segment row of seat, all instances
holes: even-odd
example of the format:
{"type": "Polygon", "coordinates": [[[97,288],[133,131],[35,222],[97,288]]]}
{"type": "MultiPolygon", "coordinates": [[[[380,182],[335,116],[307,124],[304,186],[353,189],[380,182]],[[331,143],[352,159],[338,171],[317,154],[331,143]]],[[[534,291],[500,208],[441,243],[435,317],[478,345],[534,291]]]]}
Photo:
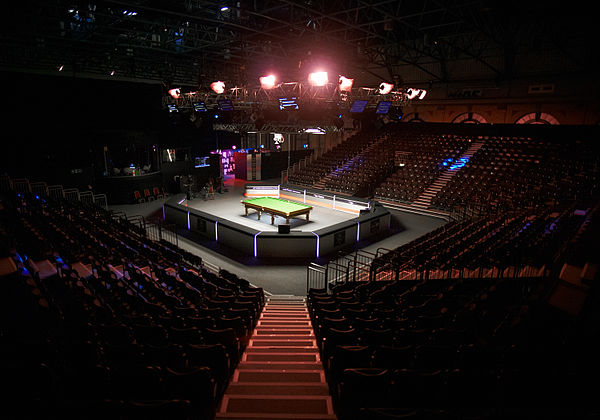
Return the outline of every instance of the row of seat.
{"type": "Polygon", "coordinates": [[[133,194],[135,203],[139,203],[148,202],[156,200],[162,199],[168,196],[168,194],[164,187],[160,188],[156,186],[151,188],[144,188],[141,193],[139,190],[134,190],[133,194]]]}
{"type": "Polygon", "coordinates": [[[101,209],[90,209],[79,204],[25,195],[3,195],[0,216],[2,232],[2,250],[6,260],[16,269],[2,277],[2,356],[4,377],[31,385],[27,372],[36,371],[56,385],[51,393],[22,393],[23,388],[14,388],[19,397],[13,399],[11,406],[28,413],[21,405],[30,402],[31,410],[46,407],[49,415],[87,415],[87,407],[99,407],[99,411],[117,409],[134,412],[139,404],[140,416],[145,406],[178,407],[192,418],[212,419],[219,398],[226,388],[264,304],[264,291],[229,273],[211,273],[202,266],[201,260],[169,243],[150,241],[139,229],[101,209]],[[185,393],[176,393],[172,382],[175,378],[193,381],[185,393]],[[88,386],[92,377],[97,379],[96,388],[88,386]]]}

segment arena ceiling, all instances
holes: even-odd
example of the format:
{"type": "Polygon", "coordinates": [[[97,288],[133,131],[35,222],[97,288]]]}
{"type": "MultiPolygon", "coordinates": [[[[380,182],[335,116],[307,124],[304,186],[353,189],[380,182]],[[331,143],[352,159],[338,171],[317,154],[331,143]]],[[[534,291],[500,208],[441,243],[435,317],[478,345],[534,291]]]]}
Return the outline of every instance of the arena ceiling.
{"type": "Polygon", "coordinates": [[[459,59],[468,59],[487,69],[495,79],[509,79],[515,76],[515,57],[536,50],[544,49],[566,61],[577,71],[595,71],[597,59],[591,41],[596,38],[589,3],[565,2],[442,0],[224,0],[220,1],[190,0],[23,0],[3,2],[0,64],[4,70],[54,73],[60,70],[66,74],[129,79],[187,86],[205,86],[218,79],[233,85],[248,85],[256,82],[258,77],[272,71],[289,80],[298,79],[318,66],[339,74],[349,74],[361,83],[386,80],[404,83],[403,67],[411,66],[423,81],[448,82],[454,77],[447,64],[459,59]]]}

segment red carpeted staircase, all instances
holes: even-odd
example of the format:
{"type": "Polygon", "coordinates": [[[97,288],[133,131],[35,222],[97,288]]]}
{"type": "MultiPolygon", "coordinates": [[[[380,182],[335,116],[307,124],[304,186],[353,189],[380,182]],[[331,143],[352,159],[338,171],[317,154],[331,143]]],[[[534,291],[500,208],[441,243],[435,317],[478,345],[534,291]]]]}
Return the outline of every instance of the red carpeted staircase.
{"type": "Polygon", "coordinates": [[[302,420],[337,419],[333,411],[332,402],[304,298],[289,296],[270,296],[267,301],[260,318],[242,358],[222,399],[216,418],[243,419],[298,419],[302,420]]]}

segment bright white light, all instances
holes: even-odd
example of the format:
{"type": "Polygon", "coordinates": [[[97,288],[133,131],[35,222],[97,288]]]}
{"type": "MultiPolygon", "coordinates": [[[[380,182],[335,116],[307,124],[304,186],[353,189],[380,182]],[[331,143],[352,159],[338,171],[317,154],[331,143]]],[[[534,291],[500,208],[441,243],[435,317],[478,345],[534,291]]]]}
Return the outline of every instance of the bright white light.
{"type": "Polygon", "coordinates": [[[308,128],[303,130],[304,133],[311,134],[325,134],[325,130],[319,127],[315,128],[308,128]]]}
{"type": "Polygon", "coordinates": [[[213,91],[218,94],[222,94],[224,92],[225,88],[225,83],[221,81],[218,81],[211,83],[210,86],[213,91]]]}
{"type": "Polygon", "coordinates": [[[276,80],[274,75],[267,75],[269,76],[264,76],[259,78],[261,86],[264,89],[272,89],[275,85],[276,80]]]}
{"type": "Polygon", "coordinates": [[[421,100],[426,96],[427,92],[425,89],[422,89],[408,88],[406,92],[406,93],[408,99],[413,99],[417,97],[420,101],[421,100]]]}
{"type": "Polygon", "coordinates": [[[343,76],[339,76],[339,86],[341,91],[351,91],[354,79],[347,78],[343,76]]]}
{"type": "Polygon", "coordinates": [[[385,82],[380,84],[379,91],[380,94],[388,94],[393,89],[394,85],[393,84],[385,83],[385,82]]]}
{"type": "Polygon", "coordinates": [[[177,99],[181,97],[181,93],[180,88],[174,88],[172,89],[171,89],[167,92],[175,99],[177,99]]]}
{"type": "Polygon", "coordinates": [[[309,81],[312,85],[317,86],[322,86],[326,85],[328,81],[328,77],[327,72],[319,71],[318,72],[314,72],[309,74],[309,81]]]}
{"type": "Polygon", "coordinates": [[[224,6],[220,8],[220,11],[226,11],[230,9],[226,6],[224,6]]]}

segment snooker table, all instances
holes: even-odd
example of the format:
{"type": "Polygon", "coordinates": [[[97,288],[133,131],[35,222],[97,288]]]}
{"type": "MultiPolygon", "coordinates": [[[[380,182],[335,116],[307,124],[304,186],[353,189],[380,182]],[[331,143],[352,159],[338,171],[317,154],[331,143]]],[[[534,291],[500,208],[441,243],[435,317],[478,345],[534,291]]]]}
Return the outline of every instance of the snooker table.
{"type": "Polygon", "coordinates": [[[290,218],[305,214],[307,222],[309,219],[309,214],[312,209],[312,207],[308,205],[271,197],[261,197],[257,198],[254,198],[242,200],[242,203],[245,207],[245,214],[248,215],[248,209],[253,209],[257,211],[258,215],[258,221],[263,212],[271,215],[271,224],[274,224],[274,220],[275,216],[280,216],[285,218],[288,225],[290,218]]]}

